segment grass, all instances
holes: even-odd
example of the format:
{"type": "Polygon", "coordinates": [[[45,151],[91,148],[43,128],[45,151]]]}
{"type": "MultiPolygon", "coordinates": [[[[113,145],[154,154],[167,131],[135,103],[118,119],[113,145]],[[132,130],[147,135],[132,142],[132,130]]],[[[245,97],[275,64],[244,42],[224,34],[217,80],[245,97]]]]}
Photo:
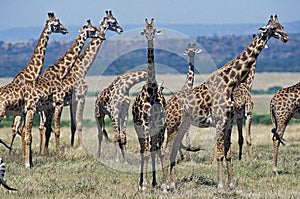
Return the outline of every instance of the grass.
{"type": "MultiPolygon", "coordinates": [[[[83,142],[86,148],[69,149],[69,128],[63,128],[61,136],[61,156],[57,159],[54,152],[54,141],[52,136],[50,147],[50,153],[47,157],[37,153],[39,136],[36,129],[33,130],[33,154],[34,167],[29,170],[24,167],[20,144],[20,137],[16,138],[13,153],[8,155],[5,148],[1,146],[1,157],[5,160],[7,167],[5,179],[8,185],[18,188],[18,192],[10,192],[1,187],[1,198],[299,198],[300,159],[299,155],[300,147],[300,125],[292,125],[288,126],[286,135],[287,145],[280,148],[279,161],[279,176],[273,176],[272,169],[273,149],[270,130],[272,126],[262,125],[254,125],[252,129],[253,135],[253,147],[255,158],[254,162],[248,159],[245,149],[242,162],[237,160],[237,154],[238,150],[236,128],[233,129],[232,140],[234,183],[236,187],[232,192],[226,188],[220,191],[216,189],[216,163],[213,159],[211,142],[213,138],[211,129],[201,129],[191,128],[191,137],[194,146],[200,143],[206,150],[202,152],[186,154],[187,159],[177,164],[177,193],[162,194],[159,188],[150,188],[144,192],[138,192],[139,150],[138,143],[132,128],[128,129],[128,158],[129,164],[125,165],[122,161],[114,162],[115,152],[113,144],[103,142],[103,156],[101,160],[95,158],[97,143],[95,128],[85,128],[83,142]]],[[[2,129],[2,138],[8,139],[10,135],[10,128],[2,129]]],[[[162,174],[159,168],[158,173],[158,181],[160,181],[162,174]]],[[[224,171],[224,180],[227,177],[224,171]]],[[[149,172],[149,181],[151,176],[149,172]]]]}
{"type": "MultiPolygon", "coordinates": [[[[41,155],[37,152],[39,147],[39,135],[37,127],[33,129],[33,157],[34,167],[29,170],[25,168],[21,152],[20,136],[16,137],[13,152],[9,155],[4,147],[0,144],[0,155],[6,163],[7,171],[5,177],[7,184],[14,188],[18,188],[18,192],[10,192],[0,187],[1,198],[71,198],[75,199],[80,198],[300,198],[299,184],[300,174],[300,124],[292,124],[288,126],[284,137],[287,142],[286,146],[281,146],[279,154],[279,176],[274,176],[272,172],[273,153],[272,136],[270,130],[273,126],[267,125],[252,125],[254,161],[250,161],[247,156],[245,146],[243,153],[243,159],[238,161],[237,131],[235,126],[232,135],[233,166],[234,180],[236,188],[231,191],[226,188],[222,190],[216,190],[216,163],[213,159],[212,147],[214,131],[210,129],[203,129],[191,128],[191,138],[193,146],[200,146],[205,149],[196,153],[186,153],[186,160],[177,164],[177,173],[176,177],[177,193],[162,194],[159,188],[150,188],[143,192],[138,192],[139,166],[139,145],[134,131],[130,124],[127,133],[128,143],[127,148],[129,164],[115,161],[116,154],[115,147],[112,143],[102,142],[103,150],[101,160],[96,158],[97,144],[96,128],[93,122],[94,97],[87,97],[85,106],[84,119],[89,123],[85,123],[83,131],[83,141],[85,148],[70,149],[70,128],[65,126],[61,128],[61,155],[57,158],[54,152],[54,141],[52,136],[50,141],[50,154],[46,156],[41,155]]],[[[297,80],[299,74],[289,73],[284,74],[273,73],[269,74],[256,74],[252,89],[261,90],[276,86],[284,87],[293,84],[290,80],[297,80]]],[[[254,113],[261,115],[269,114],[269,101],[273,95],[254,95],[254,113]]],[[[171,75],[165,76],[158,75],[158,82],[164,82],[166,91],[173,91],[181,87],[184,81],[185,75],[181,76],[182,81],[178,81],[178,76],[171,75]]],[[[108,85],[114,77],[94,77],[88,77],[89,87],[89,92],[95,92],[108,85]]],[[[6,141],[10,140],[10,128],[1,128],[1,139],[6,141]]],[[[69,108],[64,108],[62,120],[69,120],[69,108]]],[[[159,184],[162,176],[159,162],[157,176],[159,184]]],[[[135,87],[132,92],[136,92],[141,87],[135,87]]],[[[195,86],[200,83],[196,76],[195,86]]],[[[226,176],[224,170],[224,183],[226,183],[226,176]]],[[[112,132],[108,136],[113,137],[112,132]]],[[[149,172],[149,181],[151,176],[149,172]]]]}

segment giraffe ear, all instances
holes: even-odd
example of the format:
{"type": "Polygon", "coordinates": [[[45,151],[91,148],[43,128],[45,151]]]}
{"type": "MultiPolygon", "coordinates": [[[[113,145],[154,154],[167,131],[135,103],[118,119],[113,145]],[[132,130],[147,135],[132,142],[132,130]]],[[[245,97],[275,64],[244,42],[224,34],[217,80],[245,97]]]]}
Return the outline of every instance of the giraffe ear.
{"type": "Polygon", "coordinates": [[[186,49],[183,53],[184,55],[188,55],[188,51],[186,49]]]}
{"type": "Polygon", "coordinates": [[[195,53],[199,54],[204,50],[200,49],[197,49],[196,48],[195,53]]]}
{"type": "Polygon", "coordinates": [[[267,26],[260,27],[259,30],[261,32],[265,32],[263,33],[267,32],[270,27],[270,25],[265,25],[267,26]]]}
{"type": "Polygon", "coordinates": [[[164,33],[160,30],[156,30],[156,34],[159,35],[163,34],[164,33]]]}

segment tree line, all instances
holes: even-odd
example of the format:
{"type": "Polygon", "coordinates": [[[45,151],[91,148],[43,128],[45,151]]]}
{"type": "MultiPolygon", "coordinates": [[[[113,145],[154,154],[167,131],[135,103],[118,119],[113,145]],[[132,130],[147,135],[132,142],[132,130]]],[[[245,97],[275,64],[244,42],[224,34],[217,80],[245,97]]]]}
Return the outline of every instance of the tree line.
{"type": "MultiPolygon", "coordinates": [[[[300,72],[300,34],[290,34],[288,42],[284,44],[278,40],[272,38],[268,43],[268,48],[264,49],[258,58],[256,72],[300,72]]],[[[217,67],[220,67],[238,55],[252,40],[252,35],[239,35],[216,36],[200,36],[194,39],[205,51],[211,58],[217,67]]],[[[30,41],[16,42],[10,42],[0,41],[0,77],[14,77],[27,63],[31,56],[37,42],[37,40],[28,40],[30,41]]],[[[136,49],[121,56],[115,60],[103,71],[101,59],[97,57],[93,65],[88,74],[99,75],[116,75],[121,74],[137,66],[146,64],[147,60],[147,54],[146,49],[136,49]]],[[[155,61],[163,65],[171,66],[173,70],[179,73],[186,73],[186,69],[187,61],[182,56],[160,49],[156,49],[155,54],[155,61]]],[[[60,56],[64,54],[67,49],[72,45],[73,41],[50,41],[47,47],[44,66],[48,66],[55,62],[60,56]]],[[[116,41],[112,40],[110,43],[110,49],[122,48],[122,42],[129,42],[127,41],[116,41]]],[[[173,46],[179,45],[183,46],[184,41],[171,42],[173,46]]],[[[100,56],[105,57],[110,56],[109,51],[100,51],[105,54],[100,56]]],[[[164,71],[160,73],[168,73],[171,71],[164,71]]],[[[185,50],[182,46],[182,52],[185,50]]],[[[208,70],[207,72],[213,72],[208,70]]]]}

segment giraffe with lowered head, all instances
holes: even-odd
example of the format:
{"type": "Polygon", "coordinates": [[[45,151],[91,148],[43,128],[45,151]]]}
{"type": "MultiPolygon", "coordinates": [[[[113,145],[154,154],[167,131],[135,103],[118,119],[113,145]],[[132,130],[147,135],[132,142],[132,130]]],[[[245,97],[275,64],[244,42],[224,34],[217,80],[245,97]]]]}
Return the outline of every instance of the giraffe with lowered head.
{"type": "Polygon", "coordinates": [[[277,163],[278,161],[278,152],[280,144],[285,145],[283,137],[285,131],[290,119],[294,118],[299,119],[300,117],[300,82],[294,85],[278,90],[270,101],[270,113],[272,122],[274,127],[271,131],[273,134],[273,139],[272,137],[274,149],[273,172],[274,174],[278,175],[277,163]]]}
{"type": "Polygon", "coordinates": [[[154,19],[152,18],[150,24],[146,18],[146,26],[143,31],[141,35],[145,35],[148,42],[148,58],[147,65],[148,63],[147,78],[146,82],[144,85],[138,95],[135,99],[132,108],[134,127],[137,134],[140,146],[141,166],[139,186],[140,190],[144,190],[146,187],[147,172],[148,162],[151,155],[152,162],[152,185],[153,187],[157,185],[156,176],[156,155],[157,153],[162,161],[161,147],[163,142],[164,134],[164,130],[165,109],[166,103],[165,99],[158,90],[159,88],[156,79],[154,56],[154,44],[153,40],[156,33],[160,33],[162,31],[157,30],[154,25],[154,19]]]}
{"type": "Polygon", "coordinates": [[[106,114],[111,118],[114,132],[114,143],[116,147],[116,161],[119,161],[119,147],[125,162],[127,161],[126,156],[126,145],[127,141],[126,136],[126,129],[128,118],[128,111],[130,103],[129,90],[135,85],[147,79],[147,71],[139,70],[127,72],[115,78],[113,82],[107,87],[100,92],[97,97],[95,103],[95,115],[98,131],[98,158],[101,154],[101,143],[103,139],[103,134],[108,140],[108,135],[106,130],[104,120],[106,114]]]}
{"type": "Polygon", "coordinates": [[[211,126],[216,128],[215,148],[214,146],[215,159],[217,160],[218,188],[223,188],[222,172],[222,163],[225,158],[226,164],[228,181],[228,185],[230,189],[234,188],[232,173],[231,152],[230,148],[231,142],[231,136],[232,124],[234,113],[234,103],[232,96],[233,91],[249,73],[258,56],[266,44],[268,40],[272,37],[279,39],[280,37],[283,42],[288,42],[288,36],[285,32],[276,15],[275,17],[271,16],[266,26],[260,27],[260,32],[245,49],[241,54],[210,75],[204,83],[190,90],[180,91],[171,97],[167,105],[166,110],[167,143],[164,152],[163,169],[162,190],[167,193],[167,175],[169,165],[170,167],[170,189],[175,191],[175,159],[183,137],[185,132],[191,124],[195,126],[205,128],[211,126]]]}
{"type": "MultiPolygon", "coordinates": [[[[26,167],[30,168],[32,166],[31,147],[32,139],[31,137],[32,123],[35,112],[48,111],[52,109],[57,105],[55,97],[56,93],[60,90],[61,82],[62,80],[70,70],[80,53],[82,49],[87,38],[102,37],[99,33],[98,29],[91,24],[90,20],[87,21],[88,24],[83,26],[80,30],[78,36],[75,40],[72,45],[60,59],[52,65],[48,67],[42,75],[38,78],[37,82],[28,89],[28,93],[25,97],[25,102],[30,102],[27,108],[25,120],[25,124],[24,128],[25,136],[21,136],[25,138],[25,161],[26,167]]],[[[55,128],[56,153],[58,156],[60,151],[59,144],[59,140],[60,132],[56,130],[56,125],[55,128]]],[[[42,149],[44,149],[45,137],[45,133],[41,131],[42,149]]]]}

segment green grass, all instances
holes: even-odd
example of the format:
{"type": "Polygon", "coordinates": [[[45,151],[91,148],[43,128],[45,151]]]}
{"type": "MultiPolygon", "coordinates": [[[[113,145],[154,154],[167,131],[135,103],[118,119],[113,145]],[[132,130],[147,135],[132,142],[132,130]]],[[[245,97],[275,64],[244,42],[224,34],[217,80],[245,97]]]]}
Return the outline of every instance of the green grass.
{"type": "MultiPolygon", "coordinates": [[[[185,154],[190,158],[177,164],[177,173],[176,177],[177,193],[162,194],[159,188],[150,188],[143,192],[138,191],[138,162],[129,159],[129,165],[124,165],[123,161],[115,162],[113,145],[103,142],[103,147],[104,158],[111,158],[110,162],[99,160],[93,156],[94,152],[90,149],[96,141],[93,137],[97,129],[84,127],[85,140],[91,139],[92,145],[85,141],[88,151],[78,147],[72,151],[69,147],[69,128],[63,128],[61,135],[61,156],[57,159],[54,152],[54,141],[51,137],[50,153],[47,157],[37,153],[38,145],[38,138],[37,129],[33,129],[33,156],[34,166],[31,170],[25,169],[21,153],[20,138],[17,137],[12,154],[8,155],[5,148],[0,146],[1,156],[7,164],[5,179],[8,185],[18,188],[18,192],[10,192],[1,187],[1,198],[300,198],[299,188],[300,170],[300,137],[298,125],[292,125],[288,127],[285,137],[288,143],[285,147],[280,147],[279,162],[278,168],[280,176],[273,176],[272,169],[273,149],[270,130],[273,126],[255,125],[252,127],[253,137],[254,162],[248,159],[245,147],[242,161],[237,161],[237,154],[238,150],[237,143],[236,129],[234,127],[232,136],[233,166],[235,189],[231,191],[226,188],[222,190],[216,189],[216,163],[213,159],[212,151],[207,151],[204,156],[199,153],[185,154]],[[124,168],[137,166],[132,172],[126,171],[124,168]],[[112,153],[108,152],[108,147],[112,148],[112,153]]],[[[128,145],[127,150],[138,155],[139,148],[131,126],[128,130],[128,145]]],[[[2,137],[9,137],[10,129],[4,127],[2,137]]],[[[160,168],[157,175],[159,184],[162,176],[160,168]]],[[[226,185],[226,175],[224,170],[224,182],[226,185]]],[[[108,136],[113,136],[110,128],[108,136]]],[[[148,182],[151,178],[151,173],[148,174],[148,182]]],[[[197,142],[198,138],[194,138],[193,143],[197,142]]]]}

